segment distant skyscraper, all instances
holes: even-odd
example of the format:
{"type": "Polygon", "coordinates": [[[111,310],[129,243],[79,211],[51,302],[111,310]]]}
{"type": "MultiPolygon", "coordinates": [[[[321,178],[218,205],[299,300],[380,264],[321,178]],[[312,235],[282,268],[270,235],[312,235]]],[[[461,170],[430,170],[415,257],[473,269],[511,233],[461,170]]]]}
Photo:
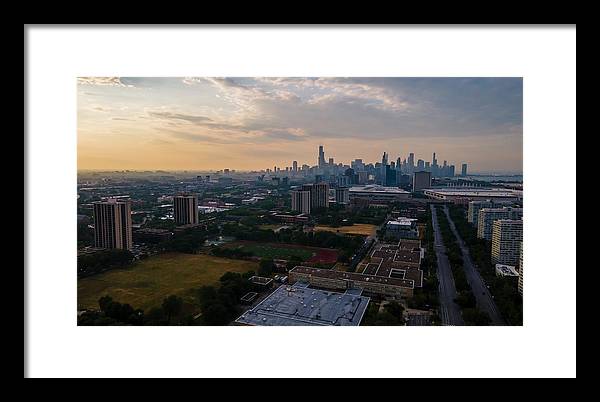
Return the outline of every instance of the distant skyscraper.
{"type": "Polygon", "coordinates": [[[384,152],[382,158],[381,169],[380,173],[381,183],[383,185],[385,185],[386,179],[386,174],[388,163],[388,156],[386,152],[384,152]]]}
{"type": "Polygon", "coordinates": [[[467,165],[468,164],[464,163],[463,162],[461,172],[461,176],[467,176],[467,165]]]}
{"type": "Polygon", "coordinates": [[[191,224],[198,224],[198,201],[197,196],[193,195],[179,195],[173,197],[174,209],[174,217],[175,223],[180,225],[191,224]]]}
{"type": "Polygon", "coordinates": [[[297,161],[293,161],[293,171],[296,172],[298,171],[298,163],[297,161]]]}
{"type": "Polygon", "coordinates": [[[329,161],[328,162],[329,166],[333,166],[334,164],[334,158],[329,158],[329,161]]]}
{"type": "Polygon", "coordinates": [[[420,158],[417,162],[417,171],[424,171],[425,169],[425,165],[423,160],[421,159],[420,158]]]}
{"type": "Polygon", "coordinates": [[[131,205],[129,200],[125,201],[121,201],[116,199],[110,199],[106,201],[93,203],[94,217],[94,229],[95,247],[110,249],[131,249],[132,243],[132,234],[131,205]]]}
{"type": "Polygon", "coordinates": [[[368,180],[368,173],[365,171],[359,171],[357,175],[357,184],[366,184],[368,180]]]}
{"type": "Polygon", "coordinates": [[[326,162],[325,161],[325,157],[323,147],[321,144],[319,147],[318,162],[319,169],[325,167],[326,162]]]}
{"type": "Polygon", "coordinates": [[[384,185],[386,186],[393,187],[397,186],[397,174],[396,170],[393,170],[390,165],[385,165],[385,180],[384,185]]]}
{"type": "Polygon", "coordinates": [[[414,173],[413,180],[413,192],[418,192],[431,187],[431,173],[423,171],[418,171],[414,173]]]}

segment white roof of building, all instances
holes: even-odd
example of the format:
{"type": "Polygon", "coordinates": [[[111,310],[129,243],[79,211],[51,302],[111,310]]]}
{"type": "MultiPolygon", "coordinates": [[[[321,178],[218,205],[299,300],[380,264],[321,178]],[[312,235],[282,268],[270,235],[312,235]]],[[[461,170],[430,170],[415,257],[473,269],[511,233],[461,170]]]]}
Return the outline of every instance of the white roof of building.
{"type": "Polygon", "coordinates": [[[387,225],[395,225],[408,226],[412,226],[412,223],[418,220],[419,219],[403,217],[399,217],[394,220],[387,221],[387,225]]]}
{"type": "Polygon", "coordinates": [[[519,276],[519,274],[514,266],[507,265],[503,264],[496,264],[495,266],[496,272],[498,272],[505,276],[519,276]]]}
{"type": "Polygon", "coordinates": [[[516,190],[493,188],[429,188],[423,191],[425,191],[442,195],[453,196],[461,196],[502,197],[514,197],[522,195],[522,190],[516,190]]]}
{"type": "Polygon", "coordinates": [[[408,192],[399,188],[395,187],[387,187],[379,185],[367,185],[365,186],[355,186],[350,188],[349,192],[360,192],[373,193],[396,194],[408,194],[408,192]]]}

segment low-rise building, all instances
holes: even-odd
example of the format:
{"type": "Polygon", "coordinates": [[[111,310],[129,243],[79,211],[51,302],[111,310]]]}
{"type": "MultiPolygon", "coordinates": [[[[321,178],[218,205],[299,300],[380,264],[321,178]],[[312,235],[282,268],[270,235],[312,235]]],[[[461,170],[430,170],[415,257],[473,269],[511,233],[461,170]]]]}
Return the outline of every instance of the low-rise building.
{"type": "Polygon", "coordinates": [[[518,277],[519,275],[518,271],[516,270],[515,266],[503,264],[496,264],[495,267],[495,272],[497,276],[506,277],[518,277]]]}
{"type": "Polygon", "coordinates": [[[274,217],[280,221],[286,223],[305,223],[309,221],[309,216],[308,216],[304,214],[295,215],[285,214],[275,214],[274,217]]]}
{"type": "Polygon", "coordinates": [[[132,233],[134,242],[151,243],[158,243],[169,239],[173,236],[172,232],[166,229],[148,228],[144,228],[136,230],[132,233]]]}
{"type": "Polygon", "coordinates": [[[386,238],[389,237],[399,240],[400,239],[418,239],[419,235],[417,227],[417,223],[418,219],[413,218],[401,217],[397,218],[386,223],[386,238]]]}
{"type": "Polygon", "coordinates": [[[238,325],[265,326],[359,326],[370,301],[369,297],[362,296],[360,291],[356,292],[356,288],[342,293],[309,288],[306,283],[299,282],[292,286],[282,285],[253,308],[244,313],[233,322],[238,325]]]}
{"type": "Polygon", "coordinates": [[[307,282],[312,286],[330,289],[344,290],[348,289],[359,288],[367,293],[395,298],[407,298],[412,297],[415,285],[413,280],[401,279],[397,278],[363,274],[301,266],[297,266],[289,271],[290,282],[303,281],[307,282]]]}
{"type": "Polygon", "coordinates": [[[265,277],[257,276],[256,275],[249,278],[249,281],[255,285],[256,285],[262,288],[269,288],[271,287],[273,283],[273,279],[268,277],[265,277]]]}

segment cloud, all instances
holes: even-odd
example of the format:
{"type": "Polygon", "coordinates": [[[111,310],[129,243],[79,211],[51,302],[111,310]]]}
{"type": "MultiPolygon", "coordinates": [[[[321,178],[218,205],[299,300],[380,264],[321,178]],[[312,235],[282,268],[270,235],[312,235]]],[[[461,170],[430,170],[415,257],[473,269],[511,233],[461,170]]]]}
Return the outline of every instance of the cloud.
{"type": "Polygon", "coordinates": [[[205,116],[184,114],[183,113],[161,112],[155,112],[151,111],[147,114],[160,119],[171,120],[181,120],[186,121],[192,123],[203,123],[213,120],[205,116]]]}
{"type": "Polygon", "coordinates": [[[173,77],[169,78],[97,77],[81,77],[80,85],[98,85],[91,93],[85,93],[86,88],[80,88],[79,95],[103,95],[101,106],[97,98],[80,96],[81,127],[89,122],[104,127],[106,115],[99,114],[113,108],[114,120],[137,119],[140,133],[148,128],[166,133],[172,142],[185,141],[207,144],[275,144],[279,147],[303,148],[302,141],[339,140],[364,140],[365,147],[377,144],[430,142],[452,144],[466,140],[482,144],[495,138],[516,138],[522,134],[522,78],[447,78],[273,77],[173,77]],[[99,86],[111,86],[116,89],[105,90],[99,86]],[[131,84],[141,91],[129,91],[131,84]],[[128,111],[119,107],[128,106],[128,111]]]}
{"type": "Polygon", "coordinates": [[[127,87],[134,87],[133,85],[124,83],[120,77],[78,77],[78,85],[106,86],[127,87]]]}

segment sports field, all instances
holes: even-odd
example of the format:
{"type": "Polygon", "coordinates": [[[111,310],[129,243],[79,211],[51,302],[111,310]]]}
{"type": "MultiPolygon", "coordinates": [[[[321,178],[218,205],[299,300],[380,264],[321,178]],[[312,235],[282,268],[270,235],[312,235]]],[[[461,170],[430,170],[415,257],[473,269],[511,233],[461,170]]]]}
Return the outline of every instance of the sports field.
{"type": "Polygon", "coordinates": [[[315,226],[314,231],[327,231],[337,233],[346,234],[363,235],[367,236],[375,234],[377,229],[377,225],[367,224],[354,224],[350,226],[331,227],[329,226],[315,226]]]}
{"type": "Polygon", "coordinates": [[[228,247],[236,248],[245,251],[251,252],[256,256],[261,258],[290,260],[293,257],[298,257],[303,261],[323,263],[334,263],[337,261],[338,251],[334,249],[319,248],[290,244],[268,243],[261,243],[255,242],[242,241],[229,244],[228,247]]]}
{"type": "Polygon", "coordinates": [[[78,280],[78,309],[89,308],[98,309],[98,298],[108,295],[118,302],[130,304],[133,308],[140,308],[146,311],[161,304],[164,298],[172,294],[180,295],[188,303],[194,303],[193,290],[203,285],[212,285],[217,284],[220,277],[227,271],[243,273],[251,270],[258,271],[258,266],[257,262],[222,258],[199,254],[168,253],[154,256],[136,263],[133,267],[126,269],[109,271],[102,274],[78,280]]]}

